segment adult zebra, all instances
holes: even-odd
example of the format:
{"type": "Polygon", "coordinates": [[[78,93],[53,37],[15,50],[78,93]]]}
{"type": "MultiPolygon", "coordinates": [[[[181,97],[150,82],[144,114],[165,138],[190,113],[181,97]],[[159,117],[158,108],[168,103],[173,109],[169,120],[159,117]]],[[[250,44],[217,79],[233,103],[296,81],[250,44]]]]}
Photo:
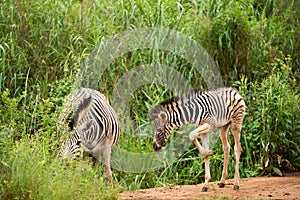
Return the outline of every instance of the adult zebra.
{"type": "Polygon", "coordinates": [[[76,156],[81,155],[83,150],[87,151],[91,155],[96,159],[96,162],[101,161],[104,165],[106,174],[104,175],[110,182],[112,179],[112,174],[110,164],[111,149],[118,141],[120,134],[120,124],[117,116],[114,110],[110,105],[108,99],[102,94],[96,90],[85,88],[80,88],[72,97],[72,110],[74,111],[73,122],[74,133],[66,140],[62,147],[60,155],[63,159],[75,159],[76,156]]]}
{"type": "Polygon", "coordinates": [[[215,129],[219,129],[224,153],[224,162],[221,181],[220,179],[219,187],[224,187],[226,178],[228,173],[228,161],[230,146],[228,135],[229,126],[234,137],[235,143],[234,148],[236,160],[234,182],[234,190],[239,190],[239,160],[242,149],[240,142],[240,133],[245,113],[245,104],[240,94],[235,90],[231,88],[220,88],[222,89],[201,92],[196,90],[191,92],[186,95],[171,98],[153,107],[150,112],[150,118],[154,125],[155,132],[153,144],[154,150],[157,151],[161,149],[165,144],[171,133],[172,129],[188,124],[194,124],[197,128],[189,134],[189,138],[195,145],[204,158],[205,166],[205,184],[201,191],[207,191],[208,187],[208,183],[211,178],[209,164],[209,156],[214,155],[213,151],[209,149],[209,133],[215,129]],[[201,137],[202,145],[198,142],[197,137],[199,134],[201,137]]]}

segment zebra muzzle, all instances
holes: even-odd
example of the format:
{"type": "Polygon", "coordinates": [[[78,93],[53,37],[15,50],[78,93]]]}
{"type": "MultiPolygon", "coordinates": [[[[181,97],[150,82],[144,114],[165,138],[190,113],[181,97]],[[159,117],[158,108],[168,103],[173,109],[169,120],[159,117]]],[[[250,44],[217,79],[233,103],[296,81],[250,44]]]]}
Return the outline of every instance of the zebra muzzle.
{"type": "Polygon", "coordinates": [[[156,142],[153,142],[153,147],[154,151],[158,151],[162,149],[162,146],[156,142]]]}

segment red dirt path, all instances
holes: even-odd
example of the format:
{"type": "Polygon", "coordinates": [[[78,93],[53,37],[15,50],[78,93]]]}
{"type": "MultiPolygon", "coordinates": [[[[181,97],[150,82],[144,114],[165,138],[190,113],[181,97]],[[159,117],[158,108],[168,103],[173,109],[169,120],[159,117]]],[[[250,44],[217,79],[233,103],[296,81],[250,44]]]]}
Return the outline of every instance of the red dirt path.
{"type": "MultiPolygon", "coordinates": [[[[169,187],[165,187],[148,189],[133,191],[127,191],[120,194],[119,200],[136,200],[140,199],[153,200],[165,200],[170,199],[175,200],[182,199],[186,199],[190,200],[195,199],[210,199],[209,197],[228,197],[228,199],[291,199],[295,200],[300,199],[300,172],[289,174],[284,177],[257,177],[241,179],[240,183],[240,187],[239,191],[233,191],[233,180],[231,179],[227,181],[227,185],[223,188],[218,188],[217,182],[210,183],[209,192],[201,192],[202,184],[194,185],[190,185],[169,187]]],[[[216,199],[218,198],[211,198],[216,199]]]]}

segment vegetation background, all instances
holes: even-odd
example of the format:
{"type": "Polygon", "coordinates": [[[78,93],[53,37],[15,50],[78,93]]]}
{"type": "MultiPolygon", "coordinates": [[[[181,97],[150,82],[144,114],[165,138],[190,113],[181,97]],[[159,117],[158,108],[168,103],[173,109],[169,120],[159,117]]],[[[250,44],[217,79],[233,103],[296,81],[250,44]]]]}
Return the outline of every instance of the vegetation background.
{"type": "MultiPolygon", "coordinates": [[[[221,73],[226,86],[232,86],[238,89],[244,97],[247,105],[247,113],[243,127],[241,140],[243,148],[240,167],[241,178],[265,174],[282,175],[283,172],[300,171],[300,98],[299,93],[300,67],[300,17],[299,0],[280,1],[276,0],[249,0],[155,1],[147,0],[130,1],[42,0],[31,1],[5,0],[0,2],[0,177],[0,199],[108,199],[117,198],[120,191],[171,185],[203,183],[204,177],[203,160],[192,144],[175,163],[167,163],[165,168],[153,172],[131,173],[114,170],[114,186],[107,185],[101,176],[101,167],[95,169],[86,161],[76,162],[66,168],[57,157],[62,140],[56,133],[56,124],[63,107],[64,98],[71,92],[84,58],[97,46],[109,38],[124,31],[144,27],[161,27],[178,31],[190,37],[202,45],[213,57],[221,73]]],[[[106,74],[106,79],[101,81],[99,90],[110,97],[114,84],[124,73],[138,64],[155,62],[171,66],[185,76],[195,88],[206,88],[196,71],[183,59],[165,52],[154,50],[138,50],[125,55],[114,63],[106,74]]],[[[136,134],[123,134],[118,146],[133,152],[152,152],[152,137],[144,138],[139,137],[139,127],[149,127],[148,111],[152,106],[174,94],[163,86],[152,84],[141,88],[133,94],[130,102],[131,116],[136,123],[136,134]]],[[[216,155],[211,158],[212,180],[218,180],[221,175],[221,168],[223,157],[220,141],[214,147],[216,155]]],[[[234,162],[230,162],[229,177],[234,175],[234,162]]]]}

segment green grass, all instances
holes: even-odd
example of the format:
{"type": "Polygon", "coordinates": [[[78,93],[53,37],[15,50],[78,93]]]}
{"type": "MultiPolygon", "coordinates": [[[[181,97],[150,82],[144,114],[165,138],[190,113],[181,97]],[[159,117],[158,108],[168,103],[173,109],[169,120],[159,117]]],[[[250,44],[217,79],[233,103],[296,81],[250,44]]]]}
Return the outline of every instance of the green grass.
{"type": "MultiPolygon", "coordinates": [[[[62,2],[57,0],[35,1],[9,1],[0,2],[0,187],[0,199],[101,199],[117,198],[120,191],[154,187],[187,184],[196,184],[204,182],[204,171],[203,160],[198,151],[192,144],[178,147],[170,140],[169,147],[185,149],[180,155],[166,154],[174,160],[163,163],[163,168],[137,173],[114,170],[114,186],[107,185],[103,180],[101,167],[94,168],[84,160],[65,167],[57,157],[62,137],[56,133],[57,120],[63,108],[64,99],[76,85],[83,64],[94,48],[104,43],[109,39],[128,30],[147,27],[155,27],[179,31],[204,47],[215,61],[226,86],[233,86],[239,89],[247,104],[247,112],[241,138],[243,149],[241,157],[240,172],[242,177],[255,176],[262,173],[271,174],[299,170],[300,132],[299,81],[300,77],[299,36],[299,1],[264,1],[248,0],[236,1],[230,0],[180,1],[84,1],[70,0],[62,2]]],[[[152,153],[153,130],[148,114],[151,107],[179,92],[153,81],[142,86],[130,94],[127,104],[129,124],[122,124],[122,135],[117,147],[129,152],[138,153],[152,153]]],[[[99,91],[107,95],[114,104],[113,93],[117,82],[122,77],[142,65],[149,66],[154,63],[167,66],[181,74],[193,87],[202,89],[207,87],[199,72],[183,57],[172,52],[155,49],[139,49],[122,55],[110,64],[99,81],[99,91]]],[[[223,162],[223,154],[220,140],[212,147],[216,153],[211,159],[212,180],[218,180],[221,176],[220,166],[223,162]]],[[[179,134],[187,136],[187,129],[181,129],[172,137],[176,140],[185,140],[179,134]]],[[[234,156],[230,155],[229,178],[234,175],[234,156]]],[[[119,116],[123,116],[123,111],[117,110],[119,116]]]]}
{"type": "Polygon", "coordinates": [[[8,155],[6,155],[7,159],[3,159],[1,163],[2,172],[1,175],[1,199],[79,199],[117,199],[120,189],[117,182],[112,186],[106,184],[105,180],[101,176],[103,171],[94,169],[87,162],[75,163],[69,167],[67,167],[57,158],[49,154],[49,149],[50,144],[42,139],[31,138],[24,138],[15,144],[8,155]]]}

